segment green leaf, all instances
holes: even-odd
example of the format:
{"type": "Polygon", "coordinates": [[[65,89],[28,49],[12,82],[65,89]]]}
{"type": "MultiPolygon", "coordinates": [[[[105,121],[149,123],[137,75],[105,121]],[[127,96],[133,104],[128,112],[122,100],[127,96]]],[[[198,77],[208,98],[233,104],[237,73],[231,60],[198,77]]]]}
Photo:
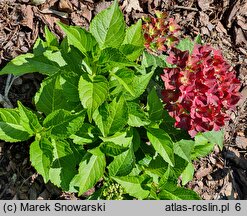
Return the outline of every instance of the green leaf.
{"type": "MultiPolygon", "coordinates": [[[[157,157],[161,157],[156,151],[153,146],[149,143],[142,141],[141,141],[139,150],[137,151],[137,155],[139,155],[138,159],[139,157],[142,160],[145,156],[148,160],[148,161],[147,165],[146,163],[143,165],[148,166],[149,163],[154,155],[157,155],[157,157]]],[[[146,138],[147,137],[145,133],[146,133],[146,127],[144,131],[140,131],[140,136],[144,138],[146,138]]],[[[145,158],[144,160],[146,160],[145,158]]]]}
{"type": "Polygon", "coordinates": [[[128,147],[124,147],[116,144],[112,142],[103,142],[102,144],[101,142],[100,148],[101,152],[102,152],[107,155],[110,156],[116,156],[122,153],[127,150],[128,150],[128,147]]]}
{"type": "Polygon", "coordinates": [[[74,145],[71,141],[70,143],[70,147],[73,152],[74,157],[73,155],[74,159],[75,158],[76,165],[76,169],[79,168],[77,167],[85,155],[86,155],[87,151],[85,150],[83,145],[74,145]]]}
{"type": "MultiPolygon", "coordinates": [[[[51,62],[50,64],[54,64],[60,69],[65,66],[67,65],[67,64],[63,58],[61,52],[59,51],[53,52],[55,51],[49,50],[48,50],[43,53],[43,56],[47,58],[49,60],[45,60],[47,61],[47,63],[51,62]]],[[[56,74],[54,73],[56,72],[52,73],[49,71],[47,71],[51,69],[49,67],[49,64],[47,70],[46,68],[41,68],[40,70],[37,64],[37,68],[39,69],[38,72],[42,73],[42,70],[44,70],[44,74],[51,76],[51,75],[56,74]],[[47,73],[45,72],[46,70],[47,72],[47,73]]],[[[37,58],[37,59],[40,58],[38,55],[37,58]]],[[[57,71],[61,71],[59,70],[57,69],[57,71]]],[[[40,57],[42,58],[42,56],[40,57]]]]}
{"type": "Polygon", "coordinates": [[[0,74],[12,74],[16,76],[34,72],[39,72],[46,75],[51,75],[56,73],[61,70],[60,69],[61,67],[65,65],[65,63],[62,58],[63,57],[59,56],[59,52],[51,53],[50,51],[46,51],[43,55],[35,56],[34,54],[28,53],[20,55],[15,58],[8,63],[0,72],[0,74]]]}
{"type": "Polygon", "coordinates": [[[149,115],[149,119],[153,121],[160,121],[162,119],[164,108],[163,109],[163,104],[157,94],[155,88],[153,88],[149,93],[147,99],[147,108],[149,115]]]}
{"type": "Polygon", "coordinates": [[[79,173],[75,176],[71,182],[71,187],[78,188],[79,190],[79,196],[81,195],[89,189],[92,188],[103,175],[105,170],[106,163],[104,155],[100,156],[90,155],[92,154],[87,154],[82,160],[80,164],[79,165],[79,173]]]}
{"type": "Polygon", "coordinates": [[[122,85],[119,85],[119,83],[115,78],[111,77],[109,81],[109,95],[111,100],[115,98],[116,97],[120,97],[118,96],[122,95],[123,87],[122,85]]]}
{"type": "Polygon", "coordinates": [[[43,126],[49,129],[52,136],[54,136],[62,138],[68,138],[70,135],[75,133],[82,125],[84,121],[85,116],[85,112],[83,111],[73,114],[71,112],[61,109],[60,109],[51,113],[44,119],[43,126]]]}
{"type": "Polygon", "coordinates": [[[150,193],[150,191],[145,189],[142,187],[142,183],[146,180],[146,176],[125,176],[121,177],[110,177],[113,179],[123,187],[126,192],[132,196],[137,198],[141,200],[147,198],[150,193]]]}
{"type": "Polygon", "coordinates": [[[135,165],[135,158],[134,154],[133,149],[131,146],[128,150],[124,152],[119,155],[115,156],[113,161],[109,164],[108,168],[110,176],[124,176],[129,174],[134,167],[135,165]]]}
{"type": "Polygon", "coordinates": [[[201,134],[203,133],[197,133],[195,137],[195,146],[205,145],[208,144],[208,139],[201,134]]]}
{"type": "Polygon", "coordinates": [[[51,47],[55,46],[53,47],[58,47],[59,45],[57,37],[49,30],[47,26],[45,26],[45,38],[47,46],[51,47]]]}
{"type": "Polygon", "coordinates": [[[176,189],[177,187],[177,179],[175,175],[175,173],[171,166],[169,164],[165,172],[161,177],[159,182],[158,185],[159,190],[168,189],[166,190],[172,191],[176,189]]]}
{"type": "Polygon", "coordinates": [[[79,82],[79,87],[78,87],[80,99],[83,106],[83,107],[87,109],[88,117],[89,115],[89,120],[91,121],[93,113],[106,99],[108,95],[108,83],[107,79],[103,76],[99,75],[94,76],[88,75],[88,77],[84,76],[81,76],[79,82]]]}
{"type": "Polygon", "coordinates": [[[189,38],[185,38],[181,40],[180,41],[176,48],[180,49],[182,51],[189,51],[189,53],[193,53],[192,52],[194,48],[194,42],[189,38]]]}
{"type": "Polygon", "coordinates": [[[178,187],[177,189],[173,191],[163,190],[159,193],[158,197],[163,200],[200,200],[199,196],[193,191],[189,189],[181,188],[183,187],[178,187]]]}
{"type": "MultiPolygon", "coordinates": [[[[148,168],[152,160],[152,156],[154,155],[146,153],[145,153],[142,148],[142,145],[141,147],[135,154],[138,161],[137,160],[137,164],[145,167],[145,172],[149,174],[151,173],[149,172],[148,168]]],[[[166,163],[165,160],[164,163],[166,163]]],[[[143,144],[142,142],[141,144],[143,144]]],[[[146,143],[145,145],[147,145],[146,143]]]]}
{"type": "MultiPolygon", "coordinates": [[[[182,158],[178,156],[175,154],[174,153],[175,166],[172,168],[174,172],[174,175],[176,180],[177,182],[177,180],[181,175],[186,168],[188,164],[188,162],[182,158]]],[[[192,159],[192,156],[191,157],[192,159]]]]}
{"type": "Polygon", "coordinates": [[[119,132],[115,133],[113,136],[105,137],[100,137],[100,139],[104,142],[112,142],[123,147],[127,147],[130,146],[133,137],[128,135],[127,132],[119,132]]]}
{"type": "Polygon", "coordinates": [[[203,44],[202,39],[200,34],[199,34],[195,37],[194,42],[197,44],[201,44],[202,45],[203,44]]]}
{"type": "Polygon", "coordinates": [[[101,12],[95,16],[90,25],[90,31],[93,35],[99,44],[100,48],[111,47],[119,47],[122,43],[124,39],[125,35],[125,23],[123,15],[120,9],[119,9],[117,1],[114,1],[113,5],[111,6],[107,9],[101,12]]]}
{"type": "Polygon", "coordinates": [[[194,167],[192,163],[190,162],[189,162],[185,169],[182,173],[181,175],[182,181],[182,185],[186,185],[187,183],[193,179],[194,171],[194,167]]]}
{"type": "Polygon", "coordinates": [[[78,75],[82,73],[82,63],[85,56],[82,54],[80,50],[73,46],[70,46],[68,43],[68,39],[66,36],[61,43],[60,46],[60,48],[62,56],[67,64],[66,67],[67,68],[68,68],[74,72],[78,75]]]}
{"type": "Polygon", "coordinates": [[[133,100],[137,98],[142,95],[145,90],[146,89],[149,82],[153,74],[153,72],[147,74],[136,76],[132,79],[134,80],[128,85],[132,85],[132,90],[134,94],[134,96],[128,91],[124,92],[124,96],[127,101],[133,100]]]}
{"type": "Polygon", "coordinates": [[[87,152],[88,152],[96,156],[99,156],[106,155],[101,151],[100,146],[98,146],[87,150],[87,152]]]}
{"type": "Polygon", "coordinates": [[[124,44],[129,44],[142,47],[144,46],[144,37],[142,31],[142,20],[140,19],[134,24],[133,24],[128,28],[127,28],[125,37],[123,43],[124,44]]]}
{"type": "Polygon", "coordinates": [[[38,37],[33,46],[33,53],[35,56],[39,56],[43,54],[46,50],[50,50],[49,49],[48,45],[50,45],[44,41],[39,37],[38,37]]]}
{"type": "Polygon", "coordinates": [[[138,22],[132,25],[127,29],[124,41],[120,48],[120,51],[126,55],[129,60],[133,61],[137,59],[142,53],[144,48],[144,37],[142,31],[142,23],[141,18],[138,22]]]}
{"type": "Polygon", "coordinates": [[[172,166],[174,166],[174,158],[173,147],[173,143],[170,137],[166,132],[161,129],[152,128],[148,128],[148,130],[147,135],[150,141],[157,152],[161,155],[164,160],[172,166]]]}
{"type": "Polygon", "coordinates": [[[58,24],[61,29],[66,33],[68,40],[68,44],[71,45],[72,45],[77,48],[84,54],[85,54],[89,51],[92,51],[94,47],[97,43],[95,39],[91,33],[80,27],[76,26],[68,26],[60,22],[58,24]]]}
{"type": "Polygon", "coordinates": [[[141,138],[139,133],[137,129],[135,128],[131,128],[131,130],[130,130],[133,137],[132,141],[133,145],[133,148],[134,152],[138,151],[139,148],[141,143],[141,138]]]}
{"type": "Polygon", "coordinates": [[[202,133],[202,136],[206,138],[211,144],[218,145],[222,151],[223,148],[224,136],[224,131],[222,130],[218,131],[210,131],[202,133]]]}
{"type": "Polygon", "coordinates": [[[53,158],[53,148],[52,144],[47,138],[43,138],[37,139],[37,136],[36,139],[31,145],[30,148],[30,158],[32,165],[37,171],[38,173],[42,175],[43,179],[46,184],[49,180],[50,179],[49,174],[50,169],[53,158]]]}
{"type": "Polygon", "coordinates": [[[69,185],[72,179],[76,174],[76,161],[77,161],[74,154],[73,150],[72,150],[69,142],[65,140],[60,140],[52,139],[53,153],[53,161],[50,168],[49,173],[49,177],[51,182],[55,185],[62,188],[63,190],[68,191],[69,189],[69,185]]]}
{"type": "Polygon", "coordinates": [[[66,71],[63,72],[65,73],[61,73],[60,80],[60,84],[64,94],[69,101],[74,102],[78,102],[80,101],[78,89],[78,85],[80,76],[77,74],[71,71],[69,73],[66,71]]]}
{"type": "Polygon", "coordinates": [[[145,173],[149,174],[147,175],[153,174],[159,176],[157,177],[162,177],[165,173],[168,167],[168,165],[159,154],[157,157],[153,158],[151,158],[151,160],[146,156],[147,161],[149,161],[145,166],[145,173]]]}
{"type": "Polygon", "coordinates": [[[214,132],[213,132],[198,133],[195,137],[195,145],[191,158],[194,159],[206,156],[207,155],[212,152],[214,147],[216,143],[223,143],[223,132],[221,131],[218,132],[217,131],[215,135],[214,132]],[[204,134],[206,133],[206,135],[204,134]]]}
{"type": "Polygon", "coordinates": [[[0,139],[5,141],[8,142],[18,142],[27,140],[31,137],[29,133],[21,124],[20,118],[20,114],[18,110],[16,109],[0,108],[0,139]]]}
{"type": "Polygon", "coordinates": [[[154,67],[154,68],[158,67],[163,68],[167,67],[167,65],[163,57],[162,59],[162,56],[156,56],[149,53],[145,51],[143,52],[142,65],[142,66],[147,67],[154,67]]]}
{"type": "Polygon", "coordinates": [[[126,103],[123,97],[119,97],[121,98],[117,101],[116,97],[110,104],[105,103],[96,110],[93,116],[93,118],[96,124],[104,136],[112,135],[121,130],[127,124],[128,118],[128,110],[126,104],[126,103]]]}
{"type": "Polygon", "coordinates": [[[187,161],[188,162],[192,161],[191,160],[191,153],[194,148],[194,141],[190,140],[183,140],[183,139],[175,143],[174,144],[174,153],[176,154],[187,161]]]}
{"type": "Polygon", "coordinates": [[[115,48],[109,47],[102,50],[98,61],[99,64],[104,66],[106,68],[104,72],[107,72],[113,68],[116,67],[120,68],[121,67],[131,66],[135,67],[139,65],[135,63],[130,61],[124,54],[117,49],[115,48]]]}
{"type": "Polygon", "coordinates": [[[214,145],[215,144],[208,143],[204,145],[200,145],[196,146],[195,147],[192,153],[191,158],[192,160],[198,158],[204,157],[211,153],[213,151],[214,145]]]}
{"type": "Polygon", "coordinates": [[[138,56],[139,58],[141,54],[142,54],[144,49],[143,46],[138,46],[130,44],[123,44],[119,49],[127,58],[128,60],[133,61],[137,60],[138,56]]]}
{"type": "Polygon", "coordinates": [[[185,130],[182,130],[179,128],[174,127],[175,119],[170,116],[167,110],[164,109],[163,114],[163,121],[161,123],[159,127],[167,132],[171,137],[174,142],[176,142],[182,139],[191,139],[191,138],[185,130]]]}
{"type": "Polygon", "coordinates": [[[138,103],[133,102],[129,102],[127,103],[129,116],[128,122],[128,126],[129,125],[133,127],[138,127],[148,125],[151,123],[143,109],[142,109],[138,103]]]}
{"type": "Polygon", "coordinates": [[[78,103],[69,102],[64,95],[63,90],[60,83],[60,75],[55,75],[43,81],[39,90],[36,94],[34,99],[37,109],[47,115],[52,112],[59,109],[72,110],[74,110],[78,104],[78,103]]]}
{"type": "Polygon", "coordinates": [[[74,140],[72,141],[76,144],[78,144],[82,145],[88,143],[93,143],[98,137],[100,133],[100,131],[96,129],[96,127],[90,124],[86,123],[85,123],[80,127],[78,127],[78,129],[76,133],[71,135],[70,138],[74,140]]]}
{"type": "Polygon", "coordinates": [[[134,89],[133,90],[132,83],[135,76],[134,71],[131,70],[127,68],[123,68],[121,69],[120,69],[116,72],[111,74],[112,76],[116,78],[120,85],[122,85],[134,98],[135,94],[134,89]]]}
{"type": "Polygon", "coordinates": [[[24,106],[23,106],[21,102],[18,101],[18,108],[20,116],[20,124],[27,130],[29,134],[33,135],[38,132],[42,130],[42,127],[40,123],[39,122],[37,115],[35,113],[24,106]]]}

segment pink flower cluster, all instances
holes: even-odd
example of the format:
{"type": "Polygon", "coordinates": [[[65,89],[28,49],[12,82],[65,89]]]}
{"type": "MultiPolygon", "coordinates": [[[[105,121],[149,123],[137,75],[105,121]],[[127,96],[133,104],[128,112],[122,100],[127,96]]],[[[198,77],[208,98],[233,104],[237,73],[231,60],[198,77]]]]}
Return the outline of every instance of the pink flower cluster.
{"type": "Polygon", "coordinates": [[[241,97],[239,92],[240,86],[240,82],[236,77],[235,72],[228,63],[224,60],[220,51],[214,49],[209,45],[195,45],[194,49],[191,56],[188,51],[182,51],[172,47],[172,49],[168,58],[167,57],[167,62],[176,66],[173,68],[165,68],[164,72],[161,76],[166,88],[162,91],[165,106],[171,116],[176,119],[175,126],[187,130],[192,137],[193,137],[199,132],[214,130],[219,130],[229,118],[228,110],[233,109],[241,97]]]}
{"type": "Polygon", "coordinates": [[[149,16],[150,17],[145,17],[142,19],[146,22],[143,25],[144,36],[145,40],[145,44],[144,44],[146,48],[149,52],[160,53],[167,51],[168,48],[173,47],[177,44],[179,40],[178,36],[180,35],[180,28],[172,17],[168,19],[166,12],[158,12],[157,10],[156,15],[157,18],[149,16]]]}

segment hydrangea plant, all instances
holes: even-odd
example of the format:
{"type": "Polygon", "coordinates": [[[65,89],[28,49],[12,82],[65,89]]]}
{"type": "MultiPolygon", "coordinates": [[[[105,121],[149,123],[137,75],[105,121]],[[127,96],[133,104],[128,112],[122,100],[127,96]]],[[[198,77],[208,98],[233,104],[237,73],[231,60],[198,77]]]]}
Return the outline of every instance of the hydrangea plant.
{"type": "Polygon", "coordinates": [[[45,27],[45,40],[39,38],[34,45],[33,52],[18,56],[1,69],[0,74],[11,74],[18,76],[28,73],[38,72],[46,76],[33,100],[35,109],[30,109],[18,101],[16,108],[0,108],[0,139],[9,142],[17,142],[30,141],[30,163],[43,178],[45,183],[49,181],[63,190],[76,193],[80,196],[84,196],[85,192],[98,185],[103,185],[86,199],[200,199],[195,192],[184,187],[193,177],[194,172],[193,161],[210,153],[216,144],[223,148],[223,130],[215,131],[222,123],[221,119],[226,117],[226,110],[236,104],[239,97],[238,93],[239,83],[219,53],[208,47],[196,45],[187,40],[178,40],[176,33],[180,29],[172,19],[159,15],[144,26],[144,35],[141,20],[129,27],[124,23],[124,18],[116,0],[109,8],[97,14],[90,24],[89,31],[77,26],[68,26],[62,23],[58,24],[67,36],[59,42],[54,34],[45,27]],[[162,77],[165,83],[163,87],[163,104],[157,77],[160,79],[159,68],[165,68],[162,77]],[[209,131],[203,132],[206,126],[193,122],[193,118],[204,122],[204,117],[210,124],[209,131]],[[219,119],[214,124],[212,118],[218,111],[219,119]],[[193,84],[200,92],[190,89],[193,84]],[[153,33],[153,25],[160,31],[153,33]],[[221,100],[219,108],[213,107],[221,100]],[[182,179],[182,185],[178,185],[178,179],[182,179]],[[146,29],[152,33],[150,39],[146,29]],[[145,45],[151,53],[144,51],[145,45]],[[161,55],[164,51],[169,57],[161,55]],[[209,81],[210,87],[203,83],[209,81]],[[188,131],[194,138],[188,136],[188,131]],[[210,65],[211,70],[206,69],[210,65]]]}

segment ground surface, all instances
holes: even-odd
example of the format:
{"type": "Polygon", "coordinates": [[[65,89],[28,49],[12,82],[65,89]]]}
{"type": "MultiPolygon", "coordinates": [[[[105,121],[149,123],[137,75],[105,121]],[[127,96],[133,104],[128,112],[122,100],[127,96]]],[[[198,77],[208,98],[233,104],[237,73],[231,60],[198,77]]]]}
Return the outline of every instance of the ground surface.
{"type": "MultiPolygon", "coordinates": [[[[238,105],[237,110],[233,112],[229,123],[226,127],[225,140],[225,146],[223,151],[216,150],[209,156],[201,159],[195,163],[196,170],[194,178],[187,186],[198,192],[202,199],[247,199],[247,72],[247,0],[241,0],[168,0],[164,1],[156,0],[121,0],[119,2],[125,15],[126,23],[130,24],[146,14],[153,14],[155,10],[167,10],[183,28],[185,34],[193,37],[199,33],[201,34],[204,42],[210,43],[216,48],[221,49],[225,57],[235,69],[242,84],[242,98],[238,105]]],[[[29,0],[0,0],[0,68],[17,55],[27,52],[31,49],[38,35],[42,36],[45,24],[61,38],[64,34],[55,26],[55,21],[62,20],[67,24],[83,26],[87,28],[94,15],[110,5],[110,1],[76,0],[49,0],[39,6],[31,5],[29,0]]],[[[30,143],[17,143],[13,144],[0,141],[0,199],[78,199],[77,195],[63,193],[51,184],[44,184],[42,178],[36,174],[30,163],[28,151],[30,143]]],[[[39,87],[39,84],[43,77],[37,74],[29,74],[16,79],[8,95],[11,102],[15,107],[17,100],[21,100],[24,104],[32,106],[32,97],[39,87]]],[[[0,93],[3,94],[7,76],[0,76],[0,93]]]]}

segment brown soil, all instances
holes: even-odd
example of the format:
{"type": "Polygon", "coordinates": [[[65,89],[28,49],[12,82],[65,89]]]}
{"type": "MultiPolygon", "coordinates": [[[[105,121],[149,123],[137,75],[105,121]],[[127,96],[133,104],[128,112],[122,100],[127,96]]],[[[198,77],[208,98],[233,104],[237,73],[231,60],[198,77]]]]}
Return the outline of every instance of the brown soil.
{"type": "MultiPolygon", "coordinates": [[[[194,37],[200,32],[204,42],[212,44],[216,48],[222,50],[223,54],[237,72],[238,77],[242,83],[241,91],[242,97],[228,124],[225,128],[225,143],[223,152],[216,148],[212,154],[195,162],[196,171],[193,180],[186,186],[198,192],[202,199],[247,199],[247,82],[247,0],[241,0],[169,0],[165,1],[153,0],[119,0],[121,8],[125,15],[126,23],[130,24],[147,14],[154,14],[154,10],[164,10],[169,12],[184,29],[184,34],[194,37]]],[[[111,1],[77,0],[48,0],[43,4],[37,6],[30,4],[28,0],[0,0],[0,68],[17,55],[31,51],[33,45],[38,36],[43,36],[43,29],[46,24],[60,38],[64,35],[55,23],[59,20],[71,25],[76,25],[88,28],[89,23],[96,13],[109,6],[111,1]]],[[[28,153],[30,142],[18,143],[5,143],[0,140],[0,199],[80,199],[74,194],[63,193],[51,184],[44,184],[42,179],[31,166],[28,153]]],[[[14,107],[17,100],[21,100],[25,105],[32,106],[31,100],[43,77],[38,74],[27,74],[16,79],[9,93],[9,98],[14,107]]],[[[3,95],[7,76],[0,76],[0,93],[3,95]]]]}

